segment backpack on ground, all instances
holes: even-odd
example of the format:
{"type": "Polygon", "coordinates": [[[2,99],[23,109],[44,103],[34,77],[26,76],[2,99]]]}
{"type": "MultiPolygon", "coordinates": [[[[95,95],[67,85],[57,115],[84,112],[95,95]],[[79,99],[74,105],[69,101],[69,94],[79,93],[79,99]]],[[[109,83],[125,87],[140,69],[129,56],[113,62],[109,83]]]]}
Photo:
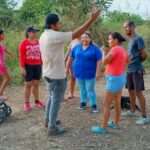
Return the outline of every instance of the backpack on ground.
{"type": "Polygon", "coordinates": [[[11,107],[7,105],[4,101],[0,100],[0,125],[2,123],[11,115],[12,111],[11,107]]]}

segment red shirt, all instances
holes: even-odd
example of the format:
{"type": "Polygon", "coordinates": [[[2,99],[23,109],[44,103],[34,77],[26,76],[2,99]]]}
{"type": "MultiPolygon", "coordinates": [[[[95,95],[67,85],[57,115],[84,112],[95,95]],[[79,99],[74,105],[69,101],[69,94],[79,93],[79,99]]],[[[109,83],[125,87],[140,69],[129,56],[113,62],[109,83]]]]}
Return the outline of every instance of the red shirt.
{"type": "Polygon", "coordinates": [[[19,47],[19,62],[21,67],[25,67],[25,65],[37,65],[42,64],[40,49],[39,45],[39,41],[37,40],[36,40],[33,42],[32,42],[28,39],[26,39],[22,41],[19,47]]]}
{"type": "Polygon", "coordinates": [[[124,73],[125,73],[126,69],[127,62],[128,58],[128,55],[126,51],[123,47],[119,46],[117,46],[113,47],[110,51],[110,52],[112,56],[111,64],[110,62],[106,67],[106,74],[116,76],[118,76],[124,73]]]}

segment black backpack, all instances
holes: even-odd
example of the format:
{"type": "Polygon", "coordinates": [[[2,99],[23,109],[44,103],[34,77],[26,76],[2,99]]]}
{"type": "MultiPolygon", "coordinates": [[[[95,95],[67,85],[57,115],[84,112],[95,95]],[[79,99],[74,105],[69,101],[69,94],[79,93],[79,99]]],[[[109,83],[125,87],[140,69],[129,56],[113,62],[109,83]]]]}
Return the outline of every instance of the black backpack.
{"type": "Polygon", "coordinates": [[[11,107],[6,104],[5,102],[0,100],[0,125],[2,123],[11,115],[12,111],[11,107]]]}

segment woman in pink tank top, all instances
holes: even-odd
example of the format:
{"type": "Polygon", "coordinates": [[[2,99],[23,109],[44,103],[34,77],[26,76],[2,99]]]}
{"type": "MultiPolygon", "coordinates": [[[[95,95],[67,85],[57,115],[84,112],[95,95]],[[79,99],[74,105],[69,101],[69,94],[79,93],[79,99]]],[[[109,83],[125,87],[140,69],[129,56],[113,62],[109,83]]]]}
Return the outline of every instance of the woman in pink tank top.
{"type": "Polygon", "coordinates": [[[1,100],[5,100],[8,98],[4,96],[4,92],[7,85],[10,80],[10,76],[8,72],[7,67],[5,63],[5,53],[8,53],[9,54],[7,50],[6,49],[6,48],[3,43],[4,39],[5,39],[4,32],[4,31],[0,29],[0,76],[2,77],[2,81],[0,85],[0,102],[1,100]]]}

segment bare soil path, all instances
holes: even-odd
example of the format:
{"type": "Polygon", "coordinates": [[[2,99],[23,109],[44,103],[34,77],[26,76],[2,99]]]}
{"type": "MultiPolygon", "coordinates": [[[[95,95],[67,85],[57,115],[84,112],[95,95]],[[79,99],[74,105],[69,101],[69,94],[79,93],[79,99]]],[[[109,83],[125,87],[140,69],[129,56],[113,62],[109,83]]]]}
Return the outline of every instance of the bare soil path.
{"type": "MultiPolygon", "coordinates": [[[[9,102],[13,110],[13,114],[7,121],[0,126],[0,150],[150,150],[150,125],[140,126],[135,125],[136,118],[124,118],[121,122],[121,129],[117,130],[109,130],[110,133],[102,136],[100,135],[94,135],[90,133],[90,127],[95,124],[99,122],[101,113],[95,114],[90,114],[88,111],[82,112],[78,109],[79,105],[79,97],[75,99],[71,102],[63,102],[60,117],[64,126],[69,130],[65,135],[58,137],[47,137],[47,131],[44,127],[44,111],[34,108],[32,112],[28,113],[24,113],[22,109],[23,101],[23,86],[14,86],[7,89],[7,93],[9,96],[9,102]]],[[[146,89],[145,94],[147,101],[147,106],[149,115],[150,113],[150,73],[145,76],[146,89]]],[[[101,80],[97,85],[97,92],[99,106],[102,99],[104,92],[104,80],[101,80]]],[[[46,98],[47,92],[44,85],[41,85],[41,97],[46,98]]]]}

